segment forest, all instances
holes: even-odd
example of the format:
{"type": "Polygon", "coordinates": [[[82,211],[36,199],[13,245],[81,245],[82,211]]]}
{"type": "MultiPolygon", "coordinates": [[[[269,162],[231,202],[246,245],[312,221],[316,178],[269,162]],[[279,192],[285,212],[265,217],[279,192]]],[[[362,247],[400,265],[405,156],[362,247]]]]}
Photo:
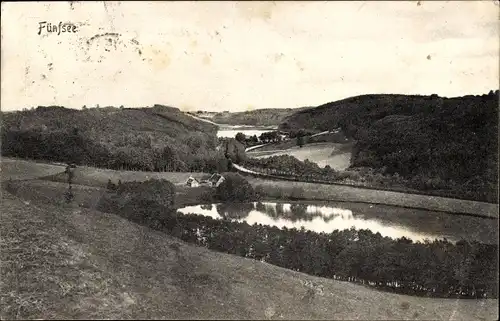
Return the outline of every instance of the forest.
{"type": "Polygon", "coordinates": [[[286,118],[280,126],[281,130],[296,130],[302,128],[310,130],[329,130],[340,127],[347,136],[355,140],[351,161],[351,169],[368,168],[379,171],[384,175],[398,175],[405,179],[412,187],[420,190],[428,188],[424,185],[437,185],[435,189],[447,189],[462,190],[461,194],[468,194],[478,200],[498,203],[498,91],[483,95],[445,98],[436,95],[426,96],[392,95],[366,95],[353,97],[319,106],[313,109],[301,111],[286,118]]]}
{"type": "Polygon", "coordinates": [[[177,109],[163,106],[155,106],[151,108],[98,108],[79,110],[73,110],[61,107],[39,107],[35,109],[10,113],[3,113],[1,138],[2,142],[1,150],[2,156],[61,162],[71,162],[77,164],[121,170],[152,171],[203,171],[207,172],[228,170],[229,164],[223,152],[215,150],[220,143],[216,137],[216,127],[202,122],[184,114],[177,109]]]}

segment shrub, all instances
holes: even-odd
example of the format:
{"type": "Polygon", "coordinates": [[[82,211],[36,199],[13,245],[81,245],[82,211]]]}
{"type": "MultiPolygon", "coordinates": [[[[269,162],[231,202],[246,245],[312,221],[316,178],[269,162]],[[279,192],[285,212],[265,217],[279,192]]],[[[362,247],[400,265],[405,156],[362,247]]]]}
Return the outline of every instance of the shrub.
{"type": "Polygon", "coordinates": [[[124,196],[129,199],[140,199],[155,202],[161,205],[170,208],[174,206],[175,188],[174,184],[164,179],[151,179],[143,182],[126,182],[121,184],[117,190],[118,194],[124,196]]]}
{"type": "Polygon", "coordinates": [[[117,188],[117,186],[113,183],[112,183],[111,179],[108,179],[107,185],[107,189],[110,190],[116,190],[117,188]]]}
{"type": "Polygon", "coordinates": [[[138,222],[142,222],[146,221],[152,217],[160,215],[164,213],[171,212],[174,208],[175,187],[170,181],[152,179],[144,182],[126,182],[121,184],[114,190],[102,196],[98,204],[98,209],[105,212],[115,213],[138,222]]]}
{"type": "Polygon", "coordinates": [[[228,172],[223,174],[225,180],[217,188],[216,194],[218,199],[225,202],[243,202],[252,201],[257,199],[257,195],[255,191],[248,181],[242,176],[240,174],[228,172]]]}

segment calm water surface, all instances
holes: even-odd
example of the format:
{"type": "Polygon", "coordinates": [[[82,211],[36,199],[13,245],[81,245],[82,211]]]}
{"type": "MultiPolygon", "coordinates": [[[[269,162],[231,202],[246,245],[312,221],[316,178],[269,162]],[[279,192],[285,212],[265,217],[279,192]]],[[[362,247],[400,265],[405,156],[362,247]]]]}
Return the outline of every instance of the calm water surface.
{"type": "Polygon", "coordinates": [[[480,218],[454,215],[442,213],[375,205],[351,203],[335,204],[276,203],[272,202],[254,202],[256,203],[232,204],[219,204],[190,206],[179,209],[182,214],[199,214],[218,219],[225,218],[241,222],[244,221],[251,225],[255,223],[283,228],[304,228],[312,231],[329,233],[335,230],[356,229],[368,229],[383,236],[394,238],[406,237],[416,241],[432,240],[445,238],[451,241],[455,242],[463,238],[470,241],[475,240],[488,243],[496,243],[498,238],[497,221],[480,218]]]}
{"type": "Polygon", "coordinates": [[[244,126],[240,125],[236,126],[226,125],[219,125],[219,129],[217,133],[217,137],[225,137],[234,138],[238,132],[241,132],[247,136],[251,136],[255,135],[258,137],[265,132],[276,130],[276,128],[270,127],[264,127],[244,126]]]}

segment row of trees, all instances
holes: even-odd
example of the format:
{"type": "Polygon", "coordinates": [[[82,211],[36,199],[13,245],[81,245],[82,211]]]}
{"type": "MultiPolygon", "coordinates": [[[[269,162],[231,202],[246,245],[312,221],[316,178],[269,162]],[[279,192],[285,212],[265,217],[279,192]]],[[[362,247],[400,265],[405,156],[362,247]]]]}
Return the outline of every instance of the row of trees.
{"type": "Polygon", "coordinates": [[[259,140],[256,135],[251,136],[247,136],[243,133],[242,132],[238,132],[235,136],[235,139],[239,142],[243,144],[247,147],[253,146],[258,144],[259,142],[259,140]]]}
{"type": "Polygon", "coordinates": [[[268,131],[270,132],[266,132],[262,133],[258,138],[256,135],[250,136],[246,136],[243,132],[239,132],[235,135],[235,139],[239,142],[243,144],[247,147],[255,146],[256,145],[260,143],[276,143],[281,142],[282,138],[278,131],[268,131]]]}
{"type": "MultiPolygon", "coordinates": [[[[243,144],[247,147],[253,146],[262,143],[278,143],[283,140],[282,136],[279,131],[271,131],[262,133],[257,139],[256,135],[251,136],[247,136],[240,132],[236,134],[235,139],[243,144]]],[[[296,139],[297,145],[301,147],[308,142],[308,137],[313,134],[302,129],[297,131],[292,131],[286,135],[292,139],[296,139]]]]}
{"type": "MultiPolygon", "coordinates": [[[[473,242],[461,241],[455,244],[444,240],[417,242],[404,238],[395,240],[367,230],[346,230],[329,233],[316,233],[311,231],[273,227],[234,221],[235,217],[229,217],[219,220],[196,214],[184,215],[176,212],[165,199],[169,200],[168,195],[150,196],[152,191],[160,188],[169,192],[161,183],[152,183],[149,188],[135,187],[143,192],[129,193],[133,197],[127,196],[130,201],[124,205],[120,200],[120,193],[113,192],[111,197],[103,197],[98,205],[100,210],[114,212],[134,221],[165,232],[186,241],[215,250],[267,262],[279,266],[317,276],[366,284],[384,290],[406,294],[439,297],[498,298],[498,258],[497,254],[498,246],[473,242]]],[[[219,211],[224,213],[228,210],[221,207],[219,211]]],[[[244,204],[238,206],[245,213],[244,204]]]]}

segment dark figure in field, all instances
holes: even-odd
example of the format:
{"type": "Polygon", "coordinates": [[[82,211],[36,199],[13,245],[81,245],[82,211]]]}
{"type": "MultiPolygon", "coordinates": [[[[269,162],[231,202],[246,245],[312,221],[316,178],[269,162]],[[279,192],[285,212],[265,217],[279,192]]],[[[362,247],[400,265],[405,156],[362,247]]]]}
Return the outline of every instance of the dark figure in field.
{"type": "MultiPolygon", "coordinates": [[[[111,179],[108,179],[107,188],[109,190],[116,190],[117,188],[116,184],[112,183],[111,179]]],[[[121,183],[119,180],[119,184],[121,183]]]]}
{"type": "Polygon", "coordinates": [[[65,172],[68,176],[68,181],[69,185],[71,185],[73,177],[74,177],[74,169],[77,167],[73,164],[68,164],[66,168],[65,172]]]}
{"type": "Polygon", "coordinates": [[[65,172],[68,176],[68,183],[69,185],[68,190],[65,194],[65,198],[67,202],[70,202],[72,199],[73,201],[74,196],[72,192],[72,180],[74,176],[74,169],[77,167],[73,164],[68,164],[66,168],[65,172]]]}

